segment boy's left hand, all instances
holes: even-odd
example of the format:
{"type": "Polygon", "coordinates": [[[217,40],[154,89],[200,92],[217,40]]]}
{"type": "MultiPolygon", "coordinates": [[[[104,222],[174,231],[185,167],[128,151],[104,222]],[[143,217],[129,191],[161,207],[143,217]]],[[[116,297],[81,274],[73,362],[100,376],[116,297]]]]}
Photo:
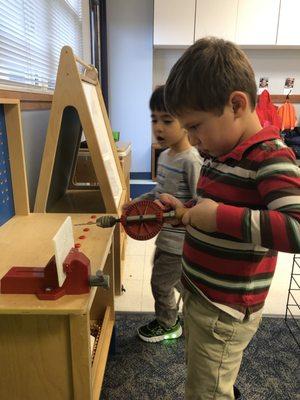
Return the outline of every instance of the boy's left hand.
{"type": "Polygon", "coordinates": [[[200,229],[207,232],[215,232],[217,229],[216,215],[217,213],[218,203],[210,199],[204,199],[193,207],[188,210],[185,214],[182,219],[182,223],[185,225],[190,225],[200,229]]]}

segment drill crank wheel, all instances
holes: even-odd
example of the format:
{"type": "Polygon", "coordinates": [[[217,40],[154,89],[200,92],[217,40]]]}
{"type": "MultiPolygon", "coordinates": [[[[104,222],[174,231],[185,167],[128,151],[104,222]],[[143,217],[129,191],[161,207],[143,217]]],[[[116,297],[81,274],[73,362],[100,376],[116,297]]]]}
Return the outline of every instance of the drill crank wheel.
{"type": "Polygon", "coordinates": [[[163,223],[163,211],[157,204],[152,201],[148,200],[142,200],[131,204],[125,211],[121,218],[121,222],[127,234],[131,237],[137,240],[148,240],[154,237],[158,234],[162,227],[163,223]],[[126,218],[130,216],[139,216],[148,215],[152,214],[156,216],[156,220],[142,220],[134,222],[127,222],[126,218]]]}

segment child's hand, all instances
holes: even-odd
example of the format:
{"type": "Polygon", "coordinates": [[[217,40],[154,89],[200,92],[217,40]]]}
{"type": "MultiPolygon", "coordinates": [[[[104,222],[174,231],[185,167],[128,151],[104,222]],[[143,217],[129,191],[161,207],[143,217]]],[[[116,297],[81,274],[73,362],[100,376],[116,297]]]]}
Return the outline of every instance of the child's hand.
{"type": "Polygon", "coordinates": [[[122,212],[125,212],[129,206],[133,203],[135,202],[133,201],[129,201],[131,202],[124,203],[122,207],[122,212]]]}
{"type": "Polygon", "coordinates": [[[207,232],[215,232],[217,229],[216,216],[218,205],[218,203],[210,199],[204,199],[193,207],[188,210],[184,215],[181,222],[185,225],[190,225],[200,229],[207,232]]]}
{"type": "Polygon", "coordinates": [[[170,194],[164,193],[159,196],[159,200],[155,200],[155,204],[156,203],[164,210],[170,209],[170,208],[175,210],[178,207],[183,207],[183,203],[179,200],[170,194]]]}
{"type": "MultiPolygon", "coordinates": [[[[155,203],[159,205],[164,211],[168,211],[171,209],[175,210],[177,208],[181,208],[183,207],[183,203],[179,200],[170,194],[164,193],[159,196],[159,200],[155,200],[155,203]]],[[[166,222],[174,226],[181,224],[181,220],[180,220],[176,218],[171,218],[166,220],[166,222]]]]}

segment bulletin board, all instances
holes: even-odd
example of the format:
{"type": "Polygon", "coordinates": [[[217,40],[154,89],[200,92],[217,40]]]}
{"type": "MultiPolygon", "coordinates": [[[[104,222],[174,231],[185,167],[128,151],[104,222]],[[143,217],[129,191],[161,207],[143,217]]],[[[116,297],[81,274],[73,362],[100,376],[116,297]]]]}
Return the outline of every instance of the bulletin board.
{"type": "Polygon", "coordinates": [[[4,106],[0,104],[0,226],[10,219],[14,214],[14,207],[13,192],[11,178],[9,159],[9,154],[8,149],[6,127],[4,113],[4,106]]]}

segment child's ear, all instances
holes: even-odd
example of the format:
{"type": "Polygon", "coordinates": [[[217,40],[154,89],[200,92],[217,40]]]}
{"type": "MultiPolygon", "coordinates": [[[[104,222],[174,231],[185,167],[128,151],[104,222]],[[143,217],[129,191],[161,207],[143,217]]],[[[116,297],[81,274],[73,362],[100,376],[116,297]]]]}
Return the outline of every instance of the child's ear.
{"type": "Polygon", "coordinates": [[[243,114],[247,107],[248,102],[248,98],[246,94],[242,92],[238,91],[236,91],[232,93],[229,100],[230,106],[231,107],[234,114],[234,117],[238,118],[239,117],[243,114]]]}

